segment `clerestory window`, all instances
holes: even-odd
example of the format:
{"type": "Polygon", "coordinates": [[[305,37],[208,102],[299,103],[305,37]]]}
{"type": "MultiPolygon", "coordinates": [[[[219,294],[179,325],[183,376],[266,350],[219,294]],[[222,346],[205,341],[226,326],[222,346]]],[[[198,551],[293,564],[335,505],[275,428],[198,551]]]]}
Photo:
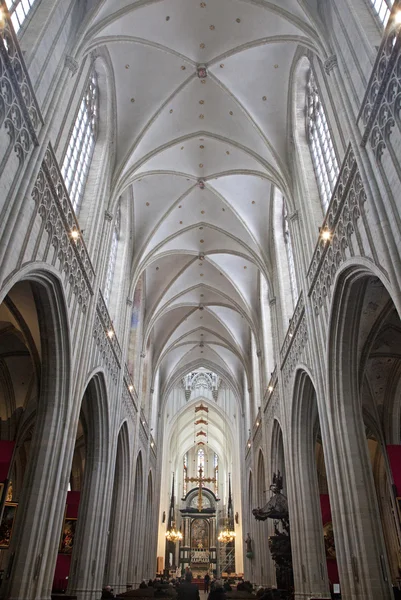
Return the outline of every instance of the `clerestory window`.
{"type": "Polygon", "coordinates": [[[312,70],[311,69],[307,86],[307,127],[311,154],[323,209],[326,213],[339,171],[339,167],[332,140],[330,131],[324,109],[320,98],[319,93],[312,70]]]}
{"type": "Polygon", "coordinates": [[[98,89],[96,72],[93,70],[91,74],[84,94],[78,112],[69,141],[67,151],[61,169],[68,192],[75,212],[78,213],[83,196],[96,141],[98,114],[98,89]]]}
{"type": "Polygon", "coordinates": [[[386,26],[388,20],[391,13],[391,9],[393,5],[394,0],[369,0],[380,21],[382,22],[383,26],[386,26]]]}
{"type": "Polygon", "coordinates": [[[298,299],[298,289],[295,271],[295,265],[294,258],[293,249],[288,219],[288,214],[286,202],[283,197],[283,233],[287,257],[292,297],[294,308],[296,304],[298,299]]]}
{"type": "Polygon", "coordinates": [[[205,462],[205,454],[203,449],[199,449],[198,452],[198,466],[197,464],[198,470],[201,468],[204,470],[205,462]]]}
{"type": "Polygon", "coordinates": [[[188,471],[188,453],[185,453],[185,454],[183,458],[183,495],[185,496],[187,493],[188,483],[186,479],[187,479],[188,471]]]}
{"type": "Polygon", "coordinates": [[[6,5],[9,11],[14,29],[16,33],[18,32],[29,13],[36,0],[6,0],[6,5]]]}
{"type": "Polygon", "coordinates": [[[109,302],[114,276],[117,255],[118,245],[120,237],[121,219],[121,208],[119,202],[114,220],[113,227],[112,239],[110,251],[108,267],[106,277],[104,292],[104,299],[107,305],[109,302]]]}

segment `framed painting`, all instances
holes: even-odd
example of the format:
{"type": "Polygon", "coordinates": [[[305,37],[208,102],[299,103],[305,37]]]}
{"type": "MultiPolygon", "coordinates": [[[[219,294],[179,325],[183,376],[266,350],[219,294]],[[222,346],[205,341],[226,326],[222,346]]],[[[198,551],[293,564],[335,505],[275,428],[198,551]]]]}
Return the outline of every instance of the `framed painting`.
{"type": "Polygon", "coordinates": [[[11,502],[6,502],[4,506],[4,510],[2,520],[0,526],[0,548],[5,549],[9,548],[10,543],[18,504],[11,502]]]}
{"type": "Polygon", "coordinates": [[[76,523],[77,519],[75,518],[65,518],[62,531],[60,544],[59,553],[71,555],[72,553],[74,541],[76,527],[76,523]]]}

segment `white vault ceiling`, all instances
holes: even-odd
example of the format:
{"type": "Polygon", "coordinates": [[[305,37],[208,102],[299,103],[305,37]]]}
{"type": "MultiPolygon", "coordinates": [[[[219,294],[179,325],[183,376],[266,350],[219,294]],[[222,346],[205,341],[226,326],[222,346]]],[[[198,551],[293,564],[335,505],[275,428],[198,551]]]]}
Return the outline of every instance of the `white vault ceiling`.
{"type": "Polygon", "coordinates": [[[291,170],[288,117],[290,112],[289,83],[295,53],[300,46],[322,54],[315,0],[138,0],[109,0],[100,3],[87,36],[87,51],[100,47],[107,47],[115,78],[117,120],[114,189],[116,197],[132,185],[135,229],[135,259],[132,269],[133,287],[144,272],[146,296],[144,347],[153,332],[155,372],[160,367],[162,390],[179,374],[201,365],[225,375],[237,391],[244,386],[243,373],[250,375],[250,332],[255,334],[256,346],[260,348],[259,282],[261,274],[269,280],[272,191],[274,185],[291,196],[291,170]],[[207,74],[199,78],[198,66],[205,66],[207,74]]]}

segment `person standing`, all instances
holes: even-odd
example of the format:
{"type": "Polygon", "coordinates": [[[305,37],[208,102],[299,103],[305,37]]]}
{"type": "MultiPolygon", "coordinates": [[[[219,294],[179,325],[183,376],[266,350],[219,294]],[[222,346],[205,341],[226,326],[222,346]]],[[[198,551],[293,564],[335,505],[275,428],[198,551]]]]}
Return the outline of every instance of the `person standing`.
{"type": "Polygon", "coordinates": [[[204,578],[204,592],[209,593],[210,580],[210,576],[208,572],[207,572],[204,578]]]}
{"type": "Polygon", "coordinates": [[[192,583],[192,573],[190,572],[185,574],[185,581],[181,583],[177,589],[177,600],[200,600],[199,589],[197,585],[192,583]]]}

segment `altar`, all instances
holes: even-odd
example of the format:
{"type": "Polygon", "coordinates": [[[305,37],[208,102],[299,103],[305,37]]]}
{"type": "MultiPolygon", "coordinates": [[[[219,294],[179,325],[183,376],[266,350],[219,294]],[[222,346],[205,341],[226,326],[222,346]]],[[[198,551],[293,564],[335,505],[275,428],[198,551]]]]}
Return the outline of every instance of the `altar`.
{"type": "Polygon", "coordinates": [[[199,501],[199,488],[195,488],[190,491],[184,499],[186,506],[180,510],[183,526],[183,539],[180,549],[180,565],[182,569],[188,566],[191,570],[194,578],[202,579],[208,571],[210,575],[216,568],[216,505],[217,499],[212,491],[206,488],[201,488],[201,501],[199,501]]]}

